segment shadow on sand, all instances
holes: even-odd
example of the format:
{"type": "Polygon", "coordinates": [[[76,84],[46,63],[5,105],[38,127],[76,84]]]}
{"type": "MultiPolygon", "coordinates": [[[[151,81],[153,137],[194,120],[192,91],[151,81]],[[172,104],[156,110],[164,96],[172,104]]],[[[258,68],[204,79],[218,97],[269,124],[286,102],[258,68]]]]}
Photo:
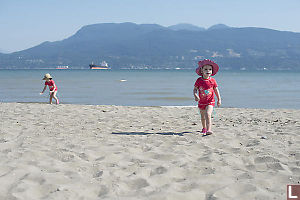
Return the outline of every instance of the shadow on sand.
{"type": "Polygon", "coordinates": [[[179,133],[171,132],[159,132],[155,133],[143,132],[112,132],[112,134],[119,135],[149,135],[154,134],[152,135],[156,134],[169,136],[167,135],[173,135],[184,136],[184,134],[189,133],[193,133],[191,132],[183,132],[179,133]]]}

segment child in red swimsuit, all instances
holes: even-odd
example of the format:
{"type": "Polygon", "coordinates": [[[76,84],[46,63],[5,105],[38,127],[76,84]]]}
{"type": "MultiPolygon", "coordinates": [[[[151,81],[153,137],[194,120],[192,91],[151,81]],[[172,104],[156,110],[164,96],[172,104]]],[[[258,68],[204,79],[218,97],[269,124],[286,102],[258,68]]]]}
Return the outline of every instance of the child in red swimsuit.
{"type": "Polygon", "coordinates": [[[218,108],[221,104],[221,97],[218,88],[218,86],[215,79],[211,77],[215,75],[218,71],[219,70],[219,66],[211,60],[206,59],[198,62],[199,67],[196,69],[196,73],[201,76],[196,80],[193,91],[195,99],[198,103],[198,107],[200,111],[201,115],[201,120],[203,129],[202,130],[203,135],[209,135],[213,133],[211,129],[211,117],[214,105],[215,105],[215,101],[214,96],[216,95],[218,100],[217,103],[218,108]]]}
{"type": "Polygon", "coordinates": [[[56,104],[59,104],[59,100],[56,95],[57,93],[57,87],[54,81],[49,73],[48,73],[44,76],[43,80],[45,80],[45,85],[42,92],[39,94],[43,94],[43,93],[46,89],[48,84],[50,92],[50,96],[49,103],[52,104],[52,98],[53,98],[56,100],[56,104]]]}

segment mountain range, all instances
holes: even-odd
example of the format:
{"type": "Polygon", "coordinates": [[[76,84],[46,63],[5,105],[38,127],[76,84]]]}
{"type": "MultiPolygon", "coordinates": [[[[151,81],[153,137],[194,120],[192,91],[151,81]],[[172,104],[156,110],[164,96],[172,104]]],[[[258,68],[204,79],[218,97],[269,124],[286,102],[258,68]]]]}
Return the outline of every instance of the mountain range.
{"type": "Polygon", "coordinates": [[[197,66],[197,61],[205,58],[214,60],[224,69],[237,69],[250,70],[271,69],[278,70],[287,69],[300,70],[300,33],[252,27],[236,28],[227,26],[223,24],[217,24],[207,29],[189,24],[182,24],[166,27],[160,25],[154,24],[114,23],[104,23],[84,26],[70,37],[60,41],[50,42],[45,42],[39,45],[25,50],[7,54],[0,53],[0,68],[54,68],[59,65],[67,65],[71,68],[87,68],[91,62],[97,64],[104,60],[107,62],[112,69],[127,68],[193,68],[197,66]]]}

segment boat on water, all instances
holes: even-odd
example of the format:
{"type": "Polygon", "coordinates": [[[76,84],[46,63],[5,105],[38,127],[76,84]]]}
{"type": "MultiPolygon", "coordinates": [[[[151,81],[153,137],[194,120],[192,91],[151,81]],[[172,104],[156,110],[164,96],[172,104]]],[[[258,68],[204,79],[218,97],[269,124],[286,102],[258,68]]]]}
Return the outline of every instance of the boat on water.
{"type": "Polygon", "coordinates": [[[56,69],[68,69],[70,67],[68,66],[57,66],[56,69]]]}
{"type": "Polygon", "coordinates": [[[106,61],[102,61],[100,65],[97,65],[93,64],[93,62],[90,64],[89,65],[90,69],[109,69],[108,64],[106,61]]]}

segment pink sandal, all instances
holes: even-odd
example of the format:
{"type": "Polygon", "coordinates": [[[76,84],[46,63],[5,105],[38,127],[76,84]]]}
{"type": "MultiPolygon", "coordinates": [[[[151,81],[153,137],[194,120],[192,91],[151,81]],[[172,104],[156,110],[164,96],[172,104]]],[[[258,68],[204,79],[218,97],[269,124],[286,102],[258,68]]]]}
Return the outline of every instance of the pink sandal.
{"type": "Polygon", "coordinates": [[[207,130],[206,128],[203,128],[201,132],[201,133],[206,134],[207,130]]]}

